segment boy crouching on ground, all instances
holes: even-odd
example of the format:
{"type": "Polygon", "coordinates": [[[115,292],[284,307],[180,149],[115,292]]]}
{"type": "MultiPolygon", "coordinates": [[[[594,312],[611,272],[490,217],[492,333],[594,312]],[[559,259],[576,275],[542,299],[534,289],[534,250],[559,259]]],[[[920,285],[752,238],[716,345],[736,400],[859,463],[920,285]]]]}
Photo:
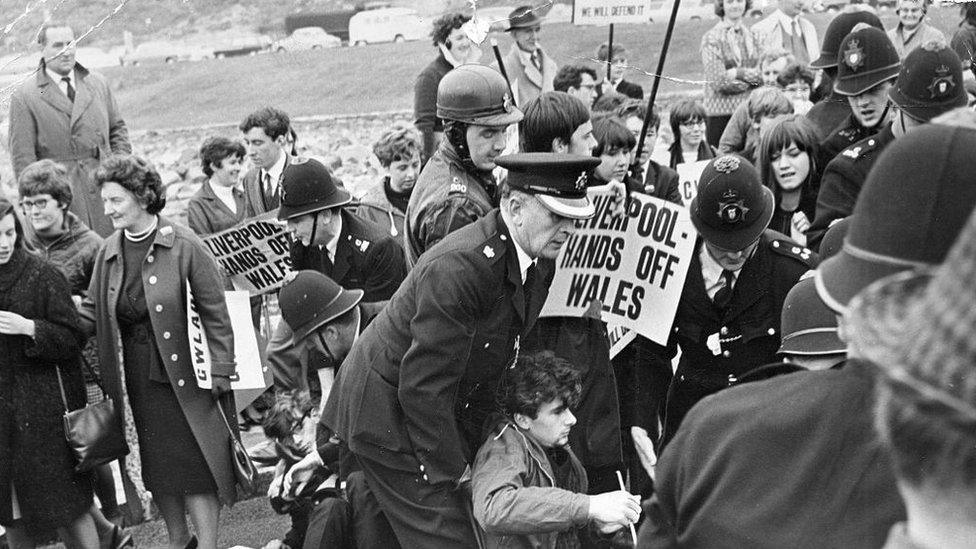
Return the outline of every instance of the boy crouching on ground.
{"type": "Polygon", "coordinates": [[[485,531],[487,547],[579,547],[580,529],[591,523],[600,533],[608,534],[635,522],[640,514],[639,499],[623,490],[590,496],[586,495],[587,481],[584,469],[568,445],[569,430],[577,422],[570,409],[578,403],[581,388],[578,372],[566,361],[548,351],[521,356],[506,372],[498,389],[498,400],[503,416],[497,420],[477,454],[472,473],[472,484],[474,516],[485,531]]]}

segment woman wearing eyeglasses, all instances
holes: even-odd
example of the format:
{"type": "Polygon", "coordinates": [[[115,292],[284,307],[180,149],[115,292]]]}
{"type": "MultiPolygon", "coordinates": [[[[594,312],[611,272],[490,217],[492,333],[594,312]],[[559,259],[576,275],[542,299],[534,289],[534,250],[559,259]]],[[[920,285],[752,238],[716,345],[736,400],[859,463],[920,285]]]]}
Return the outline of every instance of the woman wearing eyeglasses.
{"type": "Polygon", "coordinates": [[[706,129],[706,109],[696,100],[682,100],[672,107],[669,120],[674,140],[669,148],[670,156],[669,167],[675,170],[678,164],[695,162],[714,158],[717,150],[705,141],[706,129]]]}

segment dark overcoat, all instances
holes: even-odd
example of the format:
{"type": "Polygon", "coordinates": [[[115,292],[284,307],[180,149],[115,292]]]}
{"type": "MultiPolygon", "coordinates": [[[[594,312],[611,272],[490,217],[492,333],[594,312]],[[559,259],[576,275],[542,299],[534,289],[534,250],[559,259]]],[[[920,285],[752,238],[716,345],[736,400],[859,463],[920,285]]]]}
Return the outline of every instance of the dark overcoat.
{"type": "Polygon", "coordinates": [[[24,82],[11,96],[10,108],[9,146],[15,177],[19,175],[26,166],[40,159],[51,159],[64,165],[70,174],[73,196],[70,209],[87,225],[104,238],[113,232],[110,220],[104,214],[100,193],[91,176],[101,160],[113,153],[130,153],[131,149],[126,126],[120,114],[108,83],[100,75],[90,72],[79,64],[74,65],[76,94],[73,104],[48,75],[42,60],[36,75],[24,82]]]}
{"type": "Polygon", "coordinates": [[[472,460],[481,440],[484,423],[495,408],[495,390],[503,371],[516,359],[520,343],[534,323],[547,294],[554,270],[553,260],[539,259],[531,309],[527,309],[515,247],[499,213],[496,209],[483,218],[452,233],[421,257],[393,298],[366,329],[342,365],[322,419],[355,453],[389,468],[417,475],[429,484],[456,483],[472,460]]]}
{"type": "MultiPolygon", "coordinates": [[[[219,415],[220,410],[210,391],[198,387],[194,373],[187,328],[186,285],[190,285],[206,336],[211,356],[213,374],[232,375],[235,371],[235,362],[233,333],[223,293],[223,283],[214,261],[198,237],[190,230],[161,217],[153,243],[142,265],[142,276],[154,337],[166,370],[167,379],[176,397],[214,478],[220,500],[230,505],[237,499],[230,450],[230,434],[219,415]]],[[[121,339],[116,310],[123,283],[124,263],[121,250],[123,234],[120,230],[107,239],[97,258],[89,292],[81,311],[84,319],[96,329],[103,384],[107,393],[119,404],[125,400],[121,339]]],[[[138,490],[142,485],[140,464],[131,413],[126,404],[126,437],[133,451],[123,461],[124,470],[138,490]]],[[[144,490],[139,494],[145,503],[144,490]]]]}
{"type": "Polygon", "coordinates": [[[213,191],[210,180],[203,182],[199,190],[190,200],[187,207],[187,219],[189,227],[199,235],[210,235],[230,228],[240,223],[246,218],[247,208],[243,192],[236,189],[232,192],[236,203],[237,211],[233,212],[213,191]]]}

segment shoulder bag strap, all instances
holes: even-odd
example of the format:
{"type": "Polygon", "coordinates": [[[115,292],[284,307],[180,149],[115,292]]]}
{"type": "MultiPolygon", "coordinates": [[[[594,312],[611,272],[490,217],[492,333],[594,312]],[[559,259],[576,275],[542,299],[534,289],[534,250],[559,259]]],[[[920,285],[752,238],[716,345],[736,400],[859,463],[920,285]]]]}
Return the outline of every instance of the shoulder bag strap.
{"type": "Polygon", "coordinates": [[[61,374],[59,366],[56,366],[56,372],[58,380],[60,393],[65,410],[65,412],[70,412],[68,405],[64,388],[61,374]]]}

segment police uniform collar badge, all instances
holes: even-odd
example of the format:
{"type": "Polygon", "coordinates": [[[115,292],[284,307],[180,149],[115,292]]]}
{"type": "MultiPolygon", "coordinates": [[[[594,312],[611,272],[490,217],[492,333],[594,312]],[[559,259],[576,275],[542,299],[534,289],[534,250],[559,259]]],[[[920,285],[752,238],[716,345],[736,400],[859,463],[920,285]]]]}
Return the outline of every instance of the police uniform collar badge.
{"type": "Polygon", "coordinates": [[[953,78],[949,67],[942,65],[936,69],[936,74],[931,83],[927,88],[932,99],[938,98],[942,98],[949,94],[956,84],[953,78]]]}
{"type": "Polygon", "coordinates": [[[718,214],[723,223],[730,224],[736,224],[742,222],[750,209],[746,207],[744,199],[738,197],[736,191],[732,189],[727,189],[722,196],[723,200],[719,201],[719,205],[718,214]]]}
{"type": "Polygon", "coordinates": [[[847,48],[844,53],[844,62],[851,70],[856,72],[864,63],[865,57],[863,50],[860,46],[858,40],[855,39],[850,41],[847,48]]]}

